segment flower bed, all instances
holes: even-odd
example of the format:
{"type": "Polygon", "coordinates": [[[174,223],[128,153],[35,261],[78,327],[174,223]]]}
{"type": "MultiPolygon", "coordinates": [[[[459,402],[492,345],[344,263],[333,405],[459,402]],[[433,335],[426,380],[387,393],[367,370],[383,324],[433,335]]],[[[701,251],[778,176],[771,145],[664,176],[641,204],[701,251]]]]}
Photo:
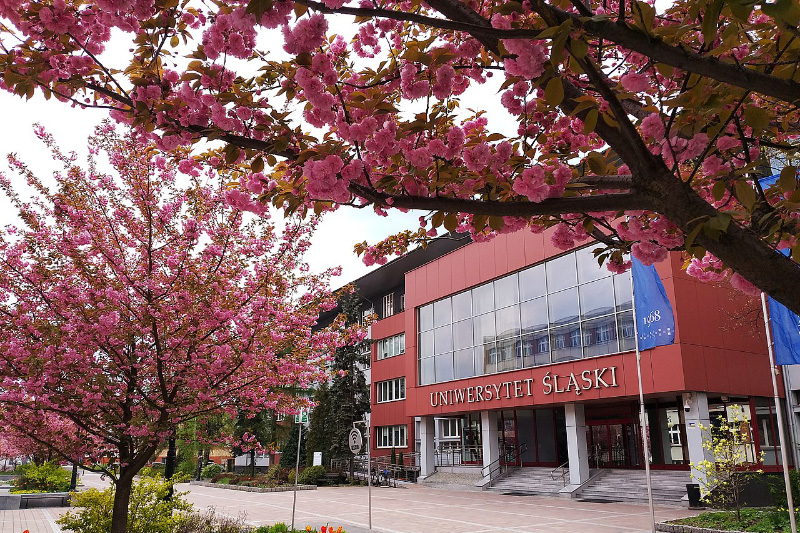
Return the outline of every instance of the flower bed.
{"type": "Polygon", "coordinates": [[[690,517],[659,524],[656,530],[672,533],[715,533],[719,532],[750,533],[789,533],[790,529],[788,512],[783,509],[746,508],[741,510],[741,518],[737,519],[736,512],[707,512],[694,517],[690,517]]]}
{"type": "Polygon", "coordinates": [[[190,484],[193,485],[218,488],[232,490],[263,493],[268,492],[283,492],[297,490],[317,490],[317,485],[281,485],[269,487],[263,486],[255,486],[239,485],[220,483],[216,483],[200,481],[191,481],[190,484]]]}

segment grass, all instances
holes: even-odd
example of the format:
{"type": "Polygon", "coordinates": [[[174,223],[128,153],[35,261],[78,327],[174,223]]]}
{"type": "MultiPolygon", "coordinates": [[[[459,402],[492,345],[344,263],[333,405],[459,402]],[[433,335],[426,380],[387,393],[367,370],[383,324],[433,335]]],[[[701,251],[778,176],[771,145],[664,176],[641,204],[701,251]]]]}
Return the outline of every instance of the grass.
{"type": "Polygon", "coordinates": [[[741,509],[741,520],[737,519],[735,512],[709,512],[693,517],[672,521],[669,523],[729,531],[736,531],[760,533],[789,533],[790,529],[788,512],[783,510],[756,508],[741,509]]]}

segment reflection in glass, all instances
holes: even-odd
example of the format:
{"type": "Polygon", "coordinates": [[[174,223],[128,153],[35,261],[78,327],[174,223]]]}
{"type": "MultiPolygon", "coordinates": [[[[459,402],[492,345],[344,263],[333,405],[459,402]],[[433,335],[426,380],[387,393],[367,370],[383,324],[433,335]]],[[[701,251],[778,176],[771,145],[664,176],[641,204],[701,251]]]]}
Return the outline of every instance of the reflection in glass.
{"type": "Polygon", "coordinates": [[[550,329],[550,344],[552,352],[552,362],[558,362],[582,358],[581,337],[580,326],[576,323],[575,325],[550,329]]]}
{"type": "Polygon", "coordinates": [[[523,364],[526,367],[536,366],[550,363],[549,338],[549,332],[546,330],[536,333],[522,336],[522,342],[523,364]]]}
{"type": "Polygon", "coordinates": [[[435,372],[436,382],[449,381],[453,379],[453,353],[451,352],[446,353],[435,356],[435,372]]]}
{"type": "Polygon", "coordinates": [[[633,313],[630,311],[616,315],[617,319],[618,337],[620,345],[620,351],[624,351],[635,350],[635,339],[633,317],[633,313]]]}
{"type": "Polygon", "coordinates": [[[523,333],[543,329],[547,327],[547,302],[545,297],[541,297],[534,300],[524,302],[520,305],[521,317],[521,326],[523,333]]]}
{"type": "Polygon", "coordinates": [[[577,321],[579,319],[578,298],[577,288],[571,288],[548,296],[548,305],[550,326],[552,327],[577,321]]]}
{"type": "Polygon", "coordinates": [[[419,380],[420,385],[425,385],[429,384],[434,383],[435,374],[434,373],[434,360],[433,356],[428,358],[422,359],[419,362],[419,369],[420,373],[419,380]]]}
{"type": "Polygon", "coordinates": [[[521,357],[518,357],[518,351],[520,348],[520,340],[516,339],[509,339],[499,340],[497,343],[497,351],[498,355],[497,368],[498,372],[520,368],[522,363],[521,357]]]}
{"type": "Polygon", "coordinates": [[[494,373],[496,371],[497,351],[495,343],[491,342],[478,347],[475,349],[481,351],[480,356],[483,363],[483,373],[486,374],[494,373]]]}
{"type": "Polygon", "coordinates": [[[492,282],[472,289],[473,311],[473,316],[491,311],[494,309],[494,290],[492,282]]]}
{"type": "Polygon", "coordinates": [[[433,355],[434,337],[434,331],[428,331],[420,334],[420,338],[419,357],[424,358],[433,355]]]}
{"type": "Polygon", "coordinates": [[[544,264],[542,264],[526,269],[518,274],[519,280],[519,286],[521,301],[522,301],[546,295],[547,289],[545,279],[545,269],[544,264]]]}
{"type": "Polygon", "coordinates": [[[494,281],[495,303],[495,308],[503,308],[515,304],[519,302],[518,275],[515,273],[494,281]]]}
{"type": "Polygon", "coordinates": [[[613,277],[614,283],[614,288],[616,304],[616,310],[620,311],[632,309],[631,271],[629,270],[622,274],[616,275],[613,277]]]}
{"type": "Polygon", "coordinates": [[[475,375],[473,347],[455,351],[454,355],[455,369],[455,379],[461,379],[471,377],[475,375]]]}
{"type": "Polygon", "coordinates": [[[584,351],[584,357],[590,357],[610,354],[619,352],[619,348],[617,340],[617,329],[614,315],[610,315],[605,317],[587,321],[582,324],[584,351]]]}
{"type": "Polygon", "coordinates": [[[453,345],[455,349],[470,347],[474,345],[472,323],[472,319],[467,319],[453,324],[453,345]]]}
{"type": "Polygon", "coordinates": [[[452,323],[452,315],[451,302],[450,298],[446,298],[433,303],[434,315],[434,327],[452,323]]]}
{"type": "Polygon", "coordinates": [[[474,340],[476,346],[494,340],[496,335],[495,324],[495,318],[494,313],[489,313],[473,318],[474,340]]]}
{"type": "Polygon", "coordinates": [[[515,305],[513,306],[498,310],[495,314],[497,335],[500,338],[505,338],[520,335],[520,322],[519,307],[515,305]]]}
{"type": "Polygon", "coordinates": [[[600,266],[592,251],[595,247],[590,245],[589,247],[577,251],[576,254],[578,273],[578,282],[582,284],[603,278],[611,277],[612,273],[604,266],[600,266]]]}
{"type": "Polygon", "coordinates": [[[424,331],[429,330],[433,328],[433,304],[429,304],[420,308],[419,313],[419,330],[424,331]]]}
{"type": "Polygon", "coordinates": [[[446,352],[452,351],[453,347],[453,339],[451,325],[441,327],[434,329],[434,354],[440,354],[446,352]]]}
{"type": "Polygon", "coordinates": [[[609,277],[583,285],[579,287],[580,299],[581,319],[587,319],[610,314],[614,312],[614,291],[612,278],[609,277]]]}
{"type": "Polygon", "coordinates": [[[546,263],[546,268],[547,286],[548,292],[558,291],[565,288],[577,285],[577,274],[575,258],[575,254],[568,254],[546,263]]]}
{"type": "Polygon", "coordinates": [[[453,321],[459,321],[472,316],[472,296],[471,291],[465,291],[451,297],[453,313],[453,321]]]}

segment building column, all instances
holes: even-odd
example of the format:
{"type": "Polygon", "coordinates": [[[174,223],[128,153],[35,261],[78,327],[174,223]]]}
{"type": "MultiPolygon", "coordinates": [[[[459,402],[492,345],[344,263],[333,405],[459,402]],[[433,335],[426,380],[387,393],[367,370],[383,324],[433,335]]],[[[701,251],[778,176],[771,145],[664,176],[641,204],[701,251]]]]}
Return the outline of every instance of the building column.
{"type": "Polygon", "coordinates": [[[481,411],[481,437],[483,461],[484,468],[500,458],[499,443],[499,435],[497,423],[498,411],[481,411]]]}
{"type": "Polygon", "coordinates": [[[419,432],[420,442],[420,476],[425,477],[432,475],[435,471],[435,422],[433,416],[424,416],[420,418],[419,432]]]}
{"type": "Polygon", "coordinates": [[[570,403],[565,405],[566,425],[567,442],[568,446],[569,472],[569,484],[575,486],[584,484],[589,478],[589,471],[588,452],[584,406],[583,404],[570,403]]]}
{"type": "Polygon", "coordinates": [[[693,481],[701,482],[705,480],[705,475],[694,466],[704,461],[714,461],[713,453],[703,447],[703,442],[711,440],[710,430],[711,426],[706,392],[691,392],[682,394],[684,405],[686,428],[686,434],[689,460],[692,466],[691,473],[693,481]]]}

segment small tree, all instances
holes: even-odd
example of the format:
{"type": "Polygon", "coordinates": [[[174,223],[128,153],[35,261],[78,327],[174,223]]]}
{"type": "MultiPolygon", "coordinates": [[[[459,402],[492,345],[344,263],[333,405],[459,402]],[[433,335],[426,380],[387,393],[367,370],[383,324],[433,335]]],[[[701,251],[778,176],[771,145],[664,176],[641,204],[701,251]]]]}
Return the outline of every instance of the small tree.
{"type": "Polygon", "coordinates": [[[758,475],[760,471],[749,470],[748,467],[753,464],[747,450],[752,449],[752,442],[749,419],[742,411],[738,405],[732,405],[728,416],[722,415],[718,417],[719,425],[711,428],[700,426],[701,431],[710,431],[711,439],[703,441],[703,448],[713,455],[714,461],[705,460],[692,466],[703,474],[694,478],[700,485],[702,498],[711,506],[728,510],[735,510],[737,519],[741,518],[740,510],[742,506],[741,497],[744,488],[752,477],[758,475]]]}
{"type": "MultiPolygon", "coordinates": [[[[279,464],[281,468],[295,468],[297,457],[298,431],[301,424],[293,424],[291,432],[286,437],[280,448],[281,452],[279,464]]],[[[307,435],[307,431],[302,432],[300,446],[300,467],[306,466],[306,452],[305,454],[307,435]]]]}

